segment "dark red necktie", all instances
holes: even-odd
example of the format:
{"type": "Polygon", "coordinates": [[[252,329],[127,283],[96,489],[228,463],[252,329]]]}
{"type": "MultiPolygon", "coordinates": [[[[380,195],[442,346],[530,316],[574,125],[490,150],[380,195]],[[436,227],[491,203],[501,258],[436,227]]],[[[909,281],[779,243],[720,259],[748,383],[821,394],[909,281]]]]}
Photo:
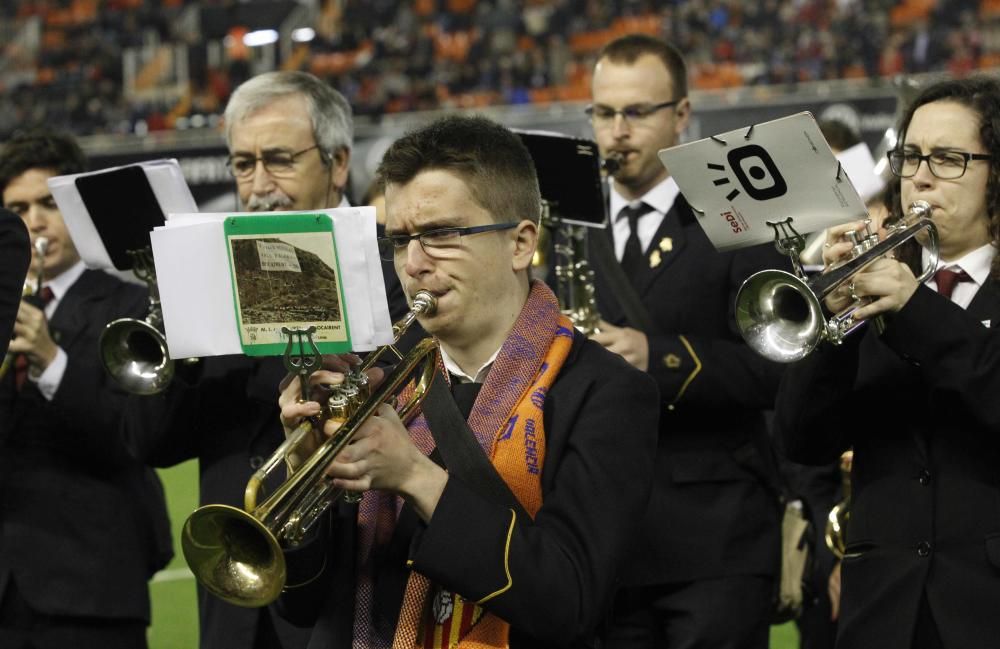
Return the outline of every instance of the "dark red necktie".
{"type": "MultiPolygon", "coordinates": [[[[15,358],[14,363],[14,377],[16,389],[21,390],[27,378],[29,364],[26,355],[22,354],[18,354],[15,358]]],[[[38,298],[31,301],[37,306],[43,310],[52,300],[54,296],[50,287],[47,286],[42,288],[41,292],[38,294],[38,298]]]]}
{"type": "Polygon", "coordinates": [[[937,285],[937,291],[943,296],[950,299],[956,285],[960,282],[973,281],[971,277],[963,270],[956,271],[945,269],[941,269],[936,272],[934,277],[937,285]]]}

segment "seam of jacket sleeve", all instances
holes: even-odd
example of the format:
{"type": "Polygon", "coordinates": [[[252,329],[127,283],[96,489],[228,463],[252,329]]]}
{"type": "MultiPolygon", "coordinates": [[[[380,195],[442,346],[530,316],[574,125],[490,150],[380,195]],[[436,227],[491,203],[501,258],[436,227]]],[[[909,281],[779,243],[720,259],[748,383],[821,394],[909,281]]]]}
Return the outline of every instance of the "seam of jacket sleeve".
{"type": "Polygon", "coordinates": [[[679,335],[678,338],[685,347],[695,364],[695,367],[683,383],[674,399],[668,404],[672,406],[678,403],[684,394],[689,385],[700,372],[702,368],[702,363],[689,342],[684,335],[679,335]]]}
{"type": "Polygon", "coordinates": [[[511,508],[511,521],[508,530],[504,553],[504,568],[507,578],[507,584],[501,588],[479,600],[477,604],[481,605],[494,598],[502,594],[511,588],[513,583],[509,567],[509,554],[512,535],[516,521],[516,512],[511,508]]]}
{"type": "Polygon", "coordinates": [[[282,590],[286,591],[305,586],[317,580],[325,571],[327,564],[327,554],[324,554],[322,564],[318,571],[311,577],[305,581],[295,584],[286,584],[282,590]]]}

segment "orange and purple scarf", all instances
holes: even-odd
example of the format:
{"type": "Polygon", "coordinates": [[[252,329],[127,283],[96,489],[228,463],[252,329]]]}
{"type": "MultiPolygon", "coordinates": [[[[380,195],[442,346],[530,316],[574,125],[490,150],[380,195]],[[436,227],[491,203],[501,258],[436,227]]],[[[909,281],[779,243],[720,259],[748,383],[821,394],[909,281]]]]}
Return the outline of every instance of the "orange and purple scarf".
{"type": "MultiPolygon", "coordinates": [[[[482,448],[524,509],[533,517],[542,505],[541,474],[545,456],[545,437],[542,414],[546,395],[569,353],[574,335],[572,323],[561,314],[554,293],[543,283],[534,280],[526,302],[490,370],[468,418],[468,424],[482,448]]],[[[438,606],[431,606],[428,597],[435,589],[429,580],[419,573],[410,572],[392,647],[401,649],[455,647],[467,648],[506,647],[510,625],[479,606],[507,589],[502,589],[477,602],[466,601],[457,594],[438,589],[433,599],[447,602],[450,614],[442,617],[438,606]]],[[[380,492],[369,492],[361,503],[358,518],[358,565],[354,636],[354,647],[389,648],[391,639],[374,632],[372,620],[373,585],[372,574],[373,549],[388,544],[402,504],[402,498],[380,492]]],[[[435,444],[422,414],[408,426],[412,440],[423,453],[430,455],[435,444]]]]}

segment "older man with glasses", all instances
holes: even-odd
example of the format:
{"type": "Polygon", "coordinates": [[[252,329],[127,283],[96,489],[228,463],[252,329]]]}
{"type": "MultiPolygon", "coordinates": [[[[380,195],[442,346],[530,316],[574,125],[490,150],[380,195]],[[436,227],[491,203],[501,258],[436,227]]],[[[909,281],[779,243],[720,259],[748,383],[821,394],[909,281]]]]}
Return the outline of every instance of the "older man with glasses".
{"type": "MultiPolygon", "coordinates": [[[[242,507],[244,488],[249,477],[284,439],[273,397],[285,372],[280,358],[214,357],[184,369],[165,395],[131,399],[125,429],[139,457],[156,466],[170,466],[192,458],[200,460],[200,503],[223,503],[242,507]]],[[[305,211],[348,206],[345,195],[353,134],[351,107],[338,92],[310,74],[298,72],[271,72],[252,78],[234,91],[225,111],[226,137],[230,152],[228,163],[243,208],[250,211],[305,211]]],[[[309,633],[271,615],[269,609],[245,609],[228,604],[199,588],[200,639],[203,649],[294,649],[305,646],[309,633]]],[[[390,264],[384,264],[383,273],[392,316],[396,318],[408,309],[398,280],[390,264]]]]}

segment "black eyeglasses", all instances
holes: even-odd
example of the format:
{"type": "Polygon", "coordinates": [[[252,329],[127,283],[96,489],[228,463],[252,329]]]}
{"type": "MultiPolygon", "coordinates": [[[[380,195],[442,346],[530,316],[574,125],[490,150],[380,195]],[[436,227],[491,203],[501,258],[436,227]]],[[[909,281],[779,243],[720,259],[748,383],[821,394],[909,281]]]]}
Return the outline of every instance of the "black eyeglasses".
{"type": "Polygon", "coordinates": [[[381,258],[388,261],[393,260],[395,254],[404,251],[412,240],[418,240],[424,252],[432,257],[441,258],[452,256],[461,249],[461,236],[512,229],[517,226],[519,222],[509,222],[477,226],[463,227],[449,227],[432,229],[421,233],[389,235],[377,238],[381,258]]]}
{"type": "Polygon", "coordinates": [[[915,150],[895,150],[887,153],[890,167],[894,175],[903,178],[913,177],[917,172],[922,161],[926,161],[931,173],[939,179],[957,179],[964,175],[970,160],[991,160],[992,156],[985,154],[977,154],[954,150],[948,150],[934,151],[928,154],[924,155],[915,150]]]}
{"type": "Polygon", "coordinates": [[[295,152],[291,152],[279,150],[267,151],[258,157],[242,154],[232,156],[227,159],[226,165],[232,175],[239,179],[246,179],[252,176],[256,168],[258,161],[262,162],[266,171],[273,176],[288,176],[293,172],[297,158],[308,152],[319,148],[318,143],[305,149],[295,152]]]}
{"type": "Polygon", "coordinates": [[[683,100],[681,99],[654,104],[634,104],[618,109],[601,104],[591,104],[585,107],[584,113],[596,123],[605,124],[613,122],[616,116],[620,114],[627,121],[640,121],[663,109],[679,104],[683,100]]]}

